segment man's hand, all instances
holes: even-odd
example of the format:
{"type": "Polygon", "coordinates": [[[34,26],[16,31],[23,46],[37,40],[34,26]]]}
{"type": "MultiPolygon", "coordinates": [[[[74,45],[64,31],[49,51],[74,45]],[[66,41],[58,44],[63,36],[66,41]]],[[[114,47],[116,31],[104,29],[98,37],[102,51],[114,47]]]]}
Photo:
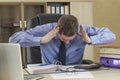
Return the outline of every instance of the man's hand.
{"type": "Polygon", "coordinates": [[[81,30],[81,33],[79,33],[77,32],[78,35],[83,38],[82,38],[86,43],[91,43],[91,39],[89,37],[86,32],[82,25],[80,25],[80,30],[81,30]],[[82,34],[81,34],[82,33],[82,34]]]}
{"type": "Polygon", "coordinates": [[[40,42],[41,43],[46,43],[50,41],[51,39],[55,37],[59,30],[59,27],[56,25],[52,30],[43,37],[42,38],[40,42]]]}

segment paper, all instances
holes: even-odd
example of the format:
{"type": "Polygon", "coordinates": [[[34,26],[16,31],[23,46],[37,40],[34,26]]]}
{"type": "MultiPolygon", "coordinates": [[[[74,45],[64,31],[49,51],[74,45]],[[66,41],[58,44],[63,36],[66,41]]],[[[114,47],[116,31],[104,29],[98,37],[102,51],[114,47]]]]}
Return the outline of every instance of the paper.
{"type": "Polygon", "coordinates": [[[68,72],[64,73],[50,74],[50,76],[54,79],[67,79],[70,78],[68,79],[75,78],[94,78],[94,77],[91,72],[87,71],[88,72],[68,72]]]}

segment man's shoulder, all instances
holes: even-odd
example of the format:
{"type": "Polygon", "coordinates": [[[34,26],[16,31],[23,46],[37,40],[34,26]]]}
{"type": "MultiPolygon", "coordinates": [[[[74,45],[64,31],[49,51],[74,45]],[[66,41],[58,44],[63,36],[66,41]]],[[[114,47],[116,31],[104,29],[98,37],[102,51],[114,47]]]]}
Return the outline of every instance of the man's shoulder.
{"type": "Polygon", "coordinates": [[[48,23],[41,25],[38,26],[48,26],[46,27],[50,26],[48,27],[53,27],[58,24],[55,22],[53,23],[48,23]]]}
{"type": "Polygon", "coordinates": [[[54,23],[48,23],[42,25],[57,25],[57,22],[52,22],[54,23]]]}
{"type": "Polygon", "coordinates": [[[42,29],[47,27],[49,29],[50,27],[50,29],[54,28],[55,25],[57,25],[57,23],[45,23],[47,24],[37,25],[36,27],[41,29],[42,27],[42,29]]]}

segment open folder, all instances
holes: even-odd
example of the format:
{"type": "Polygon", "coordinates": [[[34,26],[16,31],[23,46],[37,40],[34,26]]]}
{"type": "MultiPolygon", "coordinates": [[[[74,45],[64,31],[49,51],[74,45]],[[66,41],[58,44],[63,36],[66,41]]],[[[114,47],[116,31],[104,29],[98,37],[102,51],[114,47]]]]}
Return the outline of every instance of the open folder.
{"type": "Polygon", "coordinates": [[[79,65],[62,65],[48,64],[50,65],[46,64],[48,65],[41,64],[43,65],[39,64],[29,64],[28,63],[26,71],[27,70],[30,74],[34,74],[47,73],[58,73],[71,72],[85,72],[91,70],[102,70],[102,68],[98,65],[97,67],[96,64],[87,65],[83,64],[79,65]]]}
{"type": "Polygon", "coordinates": [[[48,65],[34,64],[29,64],[28,63],[27,68],[26,70],[31,74],[35,74],[44,73],[48,73],[55,72],[58,66],[59,65],[56,65],[52,64],[48,65]]]}
{"type": "Polygon", "coordinates": [[[68,66],[60,65],[51,64],[47,65],[35,64],[29,64],[28,63],[26,71],[27,70],[30,74],[34,74],[47,73],[59,73],[63,72],[61,73],[66,72],[81,72],[82,70],[82,72],[87,70],[83,69],[75,69],[74,66],[76,65],[66,65],[68,66]]]}

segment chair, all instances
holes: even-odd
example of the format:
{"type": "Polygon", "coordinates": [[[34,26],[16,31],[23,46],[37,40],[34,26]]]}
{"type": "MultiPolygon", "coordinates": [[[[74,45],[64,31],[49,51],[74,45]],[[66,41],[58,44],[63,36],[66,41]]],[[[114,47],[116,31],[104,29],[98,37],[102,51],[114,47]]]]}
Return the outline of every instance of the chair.
{"type": "MultiPolygon", "coordinates": [[[[27,29],[29,29],[35,27],[36,25],[40,25],[53,22],[57,22],[60,17],[63,15],[59,14],[38,14],[38,15],[29,20],[27,25],[27,29]]],[[[34,46],[36,47],[31,47],[26,49],[27,53],[27,64],[41,63],[42,61],[41,60],[41,56],[40,51],[41,53],[40,49],[40,46],[34,46]]]]}

